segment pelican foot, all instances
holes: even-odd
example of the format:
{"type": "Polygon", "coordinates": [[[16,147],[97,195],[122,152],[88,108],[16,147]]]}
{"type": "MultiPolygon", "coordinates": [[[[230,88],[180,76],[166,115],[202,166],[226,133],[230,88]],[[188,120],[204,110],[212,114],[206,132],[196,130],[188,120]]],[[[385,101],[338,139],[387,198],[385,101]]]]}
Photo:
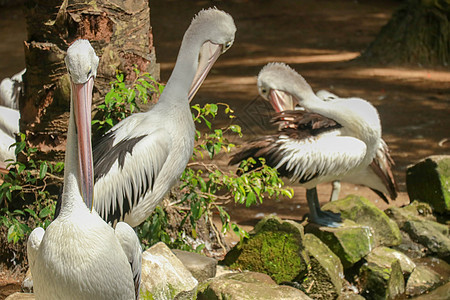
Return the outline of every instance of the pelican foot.
{"type": "Polygon", "coordinates": [[[319,210],[316,217],[311,216],[311,222],[315,223],[322,226],[331,227],[336,228],[342,226],[342,220],[339,213],[334,213],[329,211],[325,211],[319,210]]]}

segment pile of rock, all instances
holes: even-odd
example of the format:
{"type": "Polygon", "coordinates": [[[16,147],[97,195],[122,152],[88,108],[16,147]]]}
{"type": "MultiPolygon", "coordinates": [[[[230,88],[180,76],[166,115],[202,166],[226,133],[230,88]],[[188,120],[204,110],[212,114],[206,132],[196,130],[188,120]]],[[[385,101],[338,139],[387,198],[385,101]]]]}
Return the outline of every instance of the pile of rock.
{"type": "MultiPolygon", "coordinates": [[[[392,207],[383,212],[364,197],[352,196],[326,204],[322,209],[340,213],[344,220],[343,226],[337,228],[321,227],[310,223],[305,227],[295,222],[274,217],[267,217],[258,223],[248,238],[234,247],[218,265],[217,261],[199,254],[169,249],[164,243],[158,243],[143,253],[141,299],[359,299],[390,299],[400,296],[412,297],[427,294],[416,299],[447,299],[450,294],[450,243],[448,217],[450,213],[450,157],[430,157],[407,170],[408,192],[412,203],[402,208],[392,207]],[[423,182],[431,182],[432,189],[423,182]]],[[[35,299],[13,295],[6,299],[35,299]]]]}

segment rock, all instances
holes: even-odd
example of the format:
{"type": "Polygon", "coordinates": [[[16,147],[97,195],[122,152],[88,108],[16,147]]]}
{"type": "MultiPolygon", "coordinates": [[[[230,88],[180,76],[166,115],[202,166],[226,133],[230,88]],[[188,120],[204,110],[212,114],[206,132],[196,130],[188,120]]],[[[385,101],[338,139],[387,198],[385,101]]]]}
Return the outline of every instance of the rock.
{"type": "Polygon", "coordinates": [[[295,281],[296,278],[306,273],[307,269],[308,259],[303,245],[304,231],[303,226],[293,221],[283,221],[276,217],[267,217],[260,221],[255,227],[249,238],[244,240],[242,244],[238,244],[231,250],[227,254],[222,264],[229,266],[234,269],[248,270],[267,274],[278,283],[286,281],[295,281]]]}
{"type": "Polygon", "coordinates": [[[178,258],[197,280],[200,283],[210,278],[215,277],[216,274],[217,260],[205,256],[197,253],[189,252],[175,249],[171,251],[176,255],[177,259],[178,258]]]}
{"type": "Polygon", "coordinates": [[[305,247],[310,259],[310,266],[308,274],[302,284],[303,288],[308,291],[308,295],[314,299],[335,299],[341,293],[342,285],[342,279],[344,275],[343,267],[338,257],[317,237],[311,234],[306,234],[304,240],[305,247]]]}
{"type": "Polygon", "coordinates": [[[368,262],[363,265],[360,270],[360,277],[362,296],[369,299],[391,299],[404,293],[405,289],[405,283],[399,261],[395,260],[390,267],[385,267],[373,262],[368,262]]]}
{"type": "Polygon", "coordinates": [[[17,292],[13,294],[12,294],[5,298],[5,300],[34,300],[35,298],[34,294],[27,293],[23,293],[17,292]]]}
{"type": "Polygon", "coordinates": [[[276,299],[282,300],[284,299],[289,300],[293,299],[304,300],[311,299],[298,289],[288,286],[280,285],[282,286],[277,285],[268,275],[254,272],[242,272],[244,273],[231,274],[227,274],[209,280],[202,285],[197,296],[197,300],[220,300],[224,299],[231,300],[263,299],[271,300],[276,299]]]}
{"type": "Polygon", "coordinates": [[[336,213],[341,213],[341,217],[345,219],[349,219],[359,224],[370,227],[373,232],[376,245],[392,246],[399,245],[401,242],[401,236],[400,231],[397,225],[389,219],[387,215],[364,197],[354,195],[350,195],[345,198],[335,201],[329,202],[322,207],[323,210],[329,210],[336,213]]]}
{"type": "Polygon", "coordinates": [[[395,249],[407,254],[408,256],[409,257],[415,259],[420,258],[425,256],[427,251],[427,248],[419,243],[413,241],[407,232],[401,231],[402,237],[402,242],[400,245],[395,247],[395,249]]]}
{"type": "Polygon", "coordinates": [[[417,297],[414,298],[414,300],[447,300],[449,299],[450,291],[450,282],[449,282],[444,285],[439,287],[432,291],[427,294],[421,295],[417,297]]]}
{"type": "Polygon", "coordinates": [[[450,213],[450,155],[440,155],[438,156],[430,156],[426,158],[414,165],[408,166],[406,174],[406,182],[408,195],[411,201],[416,200],[429,203],[434,210],[439,213],[450,213]]]}
{"type": "Polygon", "coordinates": [[[198,285],[197,281],[181,262],[164,243],[159,242],[143,253],[142,258],[141,292],[152,299],[194,299],[198,285]]]}
{"type": "Polygon", "coordinates": [[[441,282],[440,276],[430,268],[426,266],[420,265],[412,272],[407,282],[406,289],[406,294],[410,296],[419,295],[424,293],[432,289],[436,286],[441,282]]]}
{"type": "Polygon", "coordinates": [[[364,257],[371,252],[375,245],[371,229],[369,227],[357,224],[350,220],[344,220],[343,225],[337,228],[325,227],[321,227],[315,224],[308,224],[306,228],[307,232],[313,233],[315,235],[331,249],[339,258],[344,268],[349,268],[364,257]]]}
{"type": "Polygon", "coordinates": [[[403,274],[407,276],[412,273],[416,266],[416,264],[405,254],[401,252],[387,247],[382,246],[376,248],[370,253],[366,257],[367,262],[373,263],[378,265],[381,267],[390,268],[392,263],[397,260],[399,261],[401,268],[403,274]]]}
{"type": "Polygon", "coordinates": [[[336,300],[365,300],[365,298],[358,294],[352,293],[344,293],[340,295],[336,300]]]}
{"type": "Polygon", "coordinates": [[[413,220],[421,221],[424,220],[437,221],[433,214],[431,206],[427,203],[416,201],[414,201],[408,205],[401,207],[401,208],[393,206],[385,210],[385,212],[390,218],[396,222],[398,226],[402,229],[406,221],[413,220]]]}
{"type": "Polygon", "coordinates": [[[231,269],[225,266],[219,265],[217,265],[216,269],[216,273],[215,277],[217,277],[221,276],[225,274],[229,274],[231,273],[235,274],[236,273],[240,273],[240,271],[234,270],[231,269]]]}
{"type": "Polygon", "coordinates": [[[447,226],[431,221],[426,220],[422,221],[409,221],[405,222],[404,229],[410,236],[413,240],[425,246],[430,253],[442,258],[448,258],[450,255],[450,239],[448,236],[448,230],[447,226]]]}

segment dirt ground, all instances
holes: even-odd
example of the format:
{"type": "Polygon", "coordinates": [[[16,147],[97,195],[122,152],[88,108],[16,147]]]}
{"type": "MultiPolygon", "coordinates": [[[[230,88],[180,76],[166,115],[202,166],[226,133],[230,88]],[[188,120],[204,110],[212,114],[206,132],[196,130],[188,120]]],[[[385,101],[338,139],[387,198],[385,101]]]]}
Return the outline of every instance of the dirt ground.
{"type": "MultiPolygon", "coordinates": [[[[151,16],[157,60],[161,64],[161,81],[167,81],[175,62],[182,37],[192,18],[200,9],[215,6],[232,14],[238,29],[234,45],[216,63],[194,100],[199,103],[222,102],[229,103],[238,117],[237,121],[243,128],[244,138],[248,139],[273,130],[267,122],[272,110],[261,98],[257,97],[256,78],[259,71],[266,63],[274,61],[285,62],[302,74],[315,90],[326,89],[340,96],[358,96],[371,102],[378,109],[383,127],[383,137],[389,146],[396,164],[394,171],[400,190],[400,196],[391,204],[399,206],[409,202],[405,184],[405,171],[407,166],[429,155],[450,154],[450,69],[445,67],[431,69],[418,66],[405,67],[369,66],[351,60],[355,58],[365,49],[401,2],[392,0],[373,1],[337,0],[259,0],[195,1],[172,0],[168,1],[151,1],[151,16]]],[[[13,75],[24,67],[23,42],[26,38],[26,25],[19,7],[5,8],[1,7],[0,15],[0,78],[13,75]]],[[[275,213],[281,217],[300,220],[307,211],[304,189],[294,185],[295,195],[292,200],[285,199],[278,201],[267,200],[261,205],[249,208],[239,205],[230,205],[228,209],[234,221],[249,229],[265,215],[275,213]]],[[[387,205],[368,189],[344,183],[340,196],[352,193],[364,195],[384,210],[387,205]]],[[[319,186],[319,198],[323,204],[328,201],[330,190],[329,184],[319,186]]],[[[7,286],[17,275],[6,276],[0,275],[0,285],[7,286]]],[[[222,165],[226,165],[228,158],[223,156],[218,162],[222,165]]],[[[218,122],[224,126],[228,121],[223,119],[218,122]]]]}

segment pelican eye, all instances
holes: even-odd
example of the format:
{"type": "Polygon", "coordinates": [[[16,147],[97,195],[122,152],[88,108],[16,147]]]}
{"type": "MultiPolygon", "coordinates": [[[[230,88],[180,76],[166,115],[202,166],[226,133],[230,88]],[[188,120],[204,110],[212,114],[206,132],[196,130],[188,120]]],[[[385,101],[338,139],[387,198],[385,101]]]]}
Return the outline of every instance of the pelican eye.
{"type": "Polygon", "coordinates": [[[223,47],[223,52],[224,52],[230,48],[232,46],[232,42],[230,41],[228,42],[226,42],[223,47]]]}

